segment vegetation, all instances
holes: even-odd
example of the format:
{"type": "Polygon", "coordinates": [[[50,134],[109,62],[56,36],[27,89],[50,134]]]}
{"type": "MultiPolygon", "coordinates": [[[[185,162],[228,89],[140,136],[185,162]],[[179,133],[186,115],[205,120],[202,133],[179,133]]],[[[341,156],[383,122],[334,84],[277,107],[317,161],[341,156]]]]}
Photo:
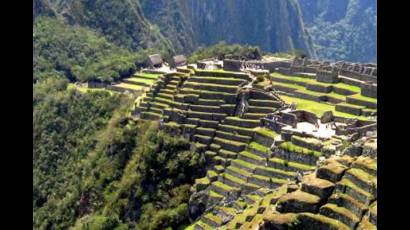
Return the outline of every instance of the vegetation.
{"type": "Polygon", "coordinates": [[[35,22],[33,26],[33,75],[40,80],[46,77],[59,76],[68,78],[71,81],[81,81],[83,82],[96,79],[109,82],[119,79],[122,76],[130,75],[136,68],[135,61],[144,61],[144,55],[140,54],[136,54],[112,44],[102,37],[88,29],[77,26],[69,26],[55,19],[39,17],[35,22]]]}
{"type": "Polygon", "coordinates": [[[87,93],[81,93],[74,88],[67,89],[67,80],[50,78],[33,86],[33,229],[40,229],[101,229],[126,229],[130,228],[145,229],[163,229],[169,227],[175,228],[188,223],[188,213],[187,204],[189,196],[189,189],[195,179],[204,175],[203,162],[198,154],[190,151],[190,144],[186,139],[172,137],[158,130],[158,123],[143,121],[136,122],[126,117],[127,111],[132,103],[132,99],[120,94],[112,94],[102,91],[91,91],[87,93]]]}
{"type": "Polygon", "coordinates": [[[259,47],[253,46],[242,46],[238,44],[229,45],[223,42],[219,42],[218,44],[210,46],[205,48],[201,48],[194,52],[188,59],[189,63],[194,63],[199,60],[217,57],[222,60],[225,56],[231,55],[234,56],[242,57],[250,59],[261,59],[261,52],[259,47]]]}

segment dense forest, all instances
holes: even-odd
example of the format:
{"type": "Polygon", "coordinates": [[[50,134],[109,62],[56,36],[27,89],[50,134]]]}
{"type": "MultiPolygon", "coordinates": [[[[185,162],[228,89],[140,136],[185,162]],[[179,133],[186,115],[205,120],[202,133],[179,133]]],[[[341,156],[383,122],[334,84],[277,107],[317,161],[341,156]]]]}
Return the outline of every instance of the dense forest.
{"type": "Polygon", "coordinates": [[[346,60],[354,62],[377,62],[377,0],[299,0],[305,26],[310,34],[318,57],[323,59],[336,60],[346,60]]]}
{"type": "Polygon", "coordinates": [[[131,228],[144,229],[161,229],[165,227],[182,226],[189,223],[187,203],[189,198],[189,189],[195,178],[202,176],[203,159],[195,151],[191,151],[189,142],[185,139],[172,137],[158,130],[158,122],[134,121],[126,117],[132,99],[127,96],[105,92],[93,92],[81,93],[74,89],[67,89],[67,80],[50,78],[33,86],[33,229],[66,229],[70,227],[77,229],[127,229],[131,228]]]}

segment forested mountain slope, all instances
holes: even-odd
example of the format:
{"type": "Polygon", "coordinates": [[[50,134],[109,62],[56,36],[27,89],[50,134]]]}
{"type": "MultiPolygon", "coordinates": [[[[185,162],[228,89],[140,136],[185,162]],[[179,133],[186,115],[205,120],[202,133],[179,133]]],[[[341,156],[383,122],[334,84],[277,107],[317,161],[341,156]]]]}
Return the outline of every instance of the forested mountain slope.
{"type": "Polygon", "coordinates": [[[300,5],[305,25],[312,37],[315,49],[319,58],[365,62],[376,62],[377,58],[377,0],[299,0],[300,5]]]}
{"type": "Polygon", "coordinates": [[[193,51],[192,47],[215,44],[219,41],[224,41],[228,43],[234,43],[254,45],[260,46],[263,50],[272,52],[285,51],[289,51],[295,49],[303,50],[308,55],[314,56],[314,52],[311,48],[312,45],[304,29],[299,7],[297,2],[288,0],[271,1],[269,0],[261,0],[256,4],[252,1],[239,0],[235,1],[227,0],[222,1],[218,0],[200,1],[194,0],[162,0],[158,1],[154,4],[148,0],[141,0],[141,5],[145,14],[150,21],[158,25],[165,36],[175,44],[178,51],[193,51]]]}

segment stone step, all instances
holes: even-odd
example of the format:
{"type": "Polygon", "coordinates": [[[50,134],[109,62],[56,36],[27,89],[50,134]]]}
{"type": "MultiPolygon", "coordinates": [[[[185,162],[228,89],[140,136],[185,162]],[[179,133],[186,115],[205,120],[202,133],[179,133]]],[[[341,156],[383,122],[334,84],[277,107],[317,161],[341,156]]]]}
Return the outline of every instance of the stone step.
{"type": "Polygon", "coordinates": [[[225,103],[223,100],[219,99],[205,99],[199,98],[197,102],[196,101],[196,105],[214,106],[219,106],[225,103]]]}
{"type": "Polygon", "coordinates": [[[234,152],[239,152],[245,149],[246,145],[244,143],[231,140],[224,139],[219,137],[215,137],[214,139],[214,143],[220,145],[221,147],[221,148],[234,152]]]}
{"type": "Polygon", "coordinates": [[[267,107],[272,108],[276,108],[280,107],[280,102],[275,101],[271,100],[266,100],[254,99],[250,99],[248,102],[249,105],[252,106],[267,107]]]}
{"type": "Polygon", "coordinates": [[[377,200],[371,204],[369,210],[370,216],[369,214],[369,219],[372,224],[377,225],[377,200]]]}
{"type": "Polygon", "coordinates": [[[157,93],[156,97],[163,98],[164,99],[173,100],[173,95],[172,94],[162,93],[157,93]]]}
{"type": "Polygon", "coordinates": [[[361,169],[373,176],[377,176],[377,160],[367,157],[360,156],[355,162],[354,160],[352,167],[361,169]]]}
{"type": "Polygon", "coordinates": [[[201,90],[212,91],[228,93],[234,94],[237,92],[238,88],[237,86],[223,85],[218,84],[202,83],[187,82],[183,85],[186,87],[192,88],[196,90],[201,90]]]}
{"type": "Polygon", "coordinates": [[[335,192],[329,197],[328,202],[344,208],[348,209],[353,213],[359,218],[361,218],[364,213],[367,209],[367,207],[350,196],[348,194],[344,194],[339,192],[335,192]]]}
{"type": "Polygon", "coordinates": [[[244,119],[260,119],[265,117],[268,115],[265,113],[256,113],[246,112],[243,116],[244,119]]]}
{"type": "Polygon", "coordinates": [[[262,197],[257,194],[253,193],[252,194],[248,194],[245,196],[244,197],[244,201],[245,199],[246,203],[250,204],[254,204],[262,199],[262,197]]]}
{"type": "Polygon", "coordinates": [[[295,172],[287,171],[274,168],[270,167],[262,166],[257,166],[255,169],[254,173],[258,175],[266,176],[269,177],[273,177],[281,179],[289,179],[293,180],[295,178],[296,174],[295,172]]]}
{"type": "Polygon", "coordinates": [[[209,128],[197,127],[196,130],[196,134],[205,135],[203,136],[213,137],[215,133],[215,129],[209,128]]]}
{"type": "Polygon", "coordinates": [[[260,125],[260,121],[258,120],[242,119],[237,117],[226,117],[226,118],[223,123],[223,124],[247,128],[254,128],[259,126],[260,125]]]}
{"type": "Polygon", "coordinates": [[[216,171],[212,170],[208,170],[207,173],[207,175],[206,175],[210,181],[211,182],[216,181],[218,177],[218,175],[216,171]]]}
{"type": "Polygon", "coordinates": [[[276,149],[272,151],[272,156],[275,157],[294,162],[297,162],[302,164],[306,164],[310,165],[315,166],[317,161],[321,155],[321,152],[310,150],[299,146],[295,146],[293,143],[289,142],[284,142],[279,145],[276,149]]]}
{"type": "Polygon", "coordinates": [[[309,212],[304,212],[299,214],[298,219],[300,222],[300,226],[310,226],[314,229],[318,229],[339,230],[349,230],[352,228],[350,228],[343,223],[339,221],[329,217],[318,214],[308,213],[309,212]]]}
{"type": "Polygon", "coordinates": [[[269,158],[271,157],[271,153],[270,149],[265,146],[262,145],[255,142],[251,142],[248,146],[248,151],[263,158],[269,158]]]}
{"type": "Polygon", "coordinates": [[[217,137],[223,138],[224,139],[231,140],[244,143],[249,143],[249,142],[252,138],[248,136],[244,136],[239,134],[235,134],[218,130],[215,135],[217,137]]]}
{"type": "Polygon", "coordinates": [[[189,109],[193,111],[203,112],[212,113],[220,113],[222,112],[220,107],[218,106],[213,106],[197,105],[190,105],[189,109]]]}
{"type": "Polygon", "coordinates": [[[272,113],[276,110],[275,109],[270,107],[266,107],[252,106],[248,106],[247,108],[247,112],[252,113],[266,113],[264,114],[272,113]]]}
{"type": "Polygon", "coordinates": [[[238,153],[223,149],[220,149],[218,155],[224,158],[229,158],[236,159],[236,158],[238,154],[238,153]]]}
{"type": "Polygon", "coordinates": [[[236,188],[241,188],[241,184],[242,185],[248,182],[247,181],[240,178],[230,174],[228,172],[222,173],[224,174],[219,175],[218,180],[227,185],[236,188]]]}
{"type": "Polygon", "coordinates": [[[225,167],[222,165],[214,165],[214,167],[213,167],[216,172],[219,173],[219,174],[224,172],[225,171],[225,167]]]}
{"type": "Polygon", "coordinates": [[[244,152],[240,152],[238,156],[238,159],[242,160],[251,164],[260,165],[266,165],[266,158],[263,158],[259,156],[247,151],[242,151],[244,152]]]}
{"type": "Polygon", "coordinates": [[[263,176],[254,174],[252,176],[248,178],[248,181],[251,183],[258,185],[262,187],[271,188],[273,187],[273,183],[272,183],[270,178],[268,177],[263,176]]]}
{"type": "Polygon", "coordinates": [[[347,167],[336,161],[330,161],[332,162],[328,162],[326,165],[319,167],[316,173],[316,176],[319,178],[327,180],[335,183],[340,180],[344,173],[347,168],[347,167]]]}
{"type": "Polygon", "coordinates": [[[335,186],[335,184],[329,181],[322,179],[316,177],[314,173],[313,173],[303,177],[301,190],[308,193],[318,196],[323,201],[327,199],[331,194],[332,193],[335,186]]]}
{"type": "Polygon", "coordinates": [[[140,118],[141,117],[142,119],[151,120],[159,120],[161,117],[161,115],[151,112],[141,112],[140,118]]]}
{"type": "Polygon", "coordinates": [[[376,177],[369,174],[363,170],[356,168],[351,168],[345,172],[345,177],[351,181],[359,187],[365,191],[369,192],[374,196],[372,197],[377,197],[377,179],[376,177]]]}
{"type": "Polygon", "coordinates": [[[360,220],[358,217],[349,210],[343,207],[338,207],[337,205],[329,203],[321,207],[319,213],[322,215],[338,220],[353,229],[355,229],[357,225],[360,220]]]}
{"type": "Polygon", "coordinates": [[[216,228],[222,225],[222,221],[220,217],[212,214],[213,213],[209,213],[207,214],[202,216],[201,219],[202,222],[214,228],[216,228]]]}
{"type": "Polygon", "coordinates": [[[277,168],[282,170],[289,171],[297,172],[298,171],[308,171],[312,170],[312,172],[315,168],[315,167],[310,165],[298,163],[298,162],[287,161],[280,158],[278,158],[272,157],[274,158],[269,158],[267,163],[269,167],[277,168]]]}
{"type": "Polygon", "coordinates": [[[364,216],[356,229],[359,230],[377,230],[377,225],[375,225],[370,222],[368,217],[366,216],[364,216]]]}
{"type": "Polygon", "coordinates": [[[244,82],[245,81],[241,79],[231,78],[211,77],[200,77],[194,76],[190,78],[189,77],[189,82],[205,83],[212,84],[229,85],[233,85],[237,86],[244,82]]]}
{"type": "Polygon", "coordinates": [[[246,161],[240,159],[236,159],[231,161],[231,165],[238,168],[248,172],[248,173],[252,173],[254,172],[257,165],[255,165],[246,161]]]}
{"type": "Polygon", "coordinates": [[[233,125],[219,124],[218,129],[225,132],[228,132],[241,135],[243,136],[247,136],[251,137],[254,135],[255,131],[252,129],[235,126],[233,125]]]}
{"type": "Polygon", "coordinates": [[[345,193],[361,203],[365,205],[368,205],[374,198],[371,193],[368,192],[362,189],[345,177],[343,177],[341,181],[336,184],[336,190],[342,193],[345,193]]]}
{"type": "Polygon", "coordinates": [[[296,191],[289,193],[288,193],[284,195],[278,200],[276,210],[282,213],[289,213],[289,212],[293,213],[308,212],[315,213],[318,211],[319,207],[320,197],[304,192],[300,190],[296,190],[296,191]]]}
{"type": "Polygon", "coordinates": [[[195,134],[197,135],[194,135],[193,141],[198,142],[205,145],[209,145],[212,141],[212,137],[201,135],[195,134]]]}
{"type": "Polygon", "coordinates": [[[210,230],[214,229],[214,228],[205,223],[200,220],[194,225],[194,230],[210,230]]]}
{"type": "Polygon", "coordinates": [[[200,127],[209,128],[216,129],[218,128],[219,122],[218,121],[202,120],[199,119],[199,125],[200,127]]]}
{"type": "Polygon", "coordinates": [[[211,190],[216,192],[226,197],[230,194],[228,193],[235,193],[239,194],[240,189],[230,186],[218,180],[219,181],[212,182],[211,186],[211,190]]]}
{"type": "Polygon", "coordinates": [[[239,178],[245,181],[247,181],[248,177],[252,175],[253,174],[247,171],[237,167],[233,165],[232,166],[232,161],[231,164],[229,167],[227,167],[225,171],[229,174],[239,178]]]}

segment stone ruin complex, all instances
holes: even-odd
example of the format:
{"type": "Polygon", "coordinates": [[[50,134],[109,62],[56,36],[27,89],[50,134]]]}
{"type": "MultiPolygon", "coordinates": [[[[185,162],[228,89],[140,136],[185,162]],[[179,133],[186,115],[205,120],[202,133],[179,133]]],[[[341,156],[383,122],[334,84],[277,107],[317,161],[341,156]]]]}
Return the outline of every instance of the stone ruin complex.
{"type": "MultiPolygon", "coordinates": [[[[362,87],[361,93],[367,97],[377,97],[377,65],[360,65],[345,63],[331,63],[305,59],[272,62],[260,61],[242,61],[227,59],[220,61],[211,59],[200,61],[196,64],[176,68],[176,72],[170,72],[162,75],[138,103],[133,114],[139,119],[158,120],[162,129],[175,135],[186,136],[192,143],[192,150],[200,153],[207,165],[207,171],[203,178],[197,179],[191,190],[189,210],[194,229],[376,229],[377,221],[377,121],[347,118],[335,115],[332,111],[325,112],[321,117],[310,111],[296,109],[295,105],[286,103],[277,92],[270,87],[257,87],[255,74],[259,71],[304,75],[317,82],[335,84],[342,82],[362,87]],[[219,68],[224,70],[213,70],[219,68]]],[[[322,88],[315,89],[329,93],[335,89],[322,88]]],[[[345,92],[336,88],[339,93],[345,92]]]]}

